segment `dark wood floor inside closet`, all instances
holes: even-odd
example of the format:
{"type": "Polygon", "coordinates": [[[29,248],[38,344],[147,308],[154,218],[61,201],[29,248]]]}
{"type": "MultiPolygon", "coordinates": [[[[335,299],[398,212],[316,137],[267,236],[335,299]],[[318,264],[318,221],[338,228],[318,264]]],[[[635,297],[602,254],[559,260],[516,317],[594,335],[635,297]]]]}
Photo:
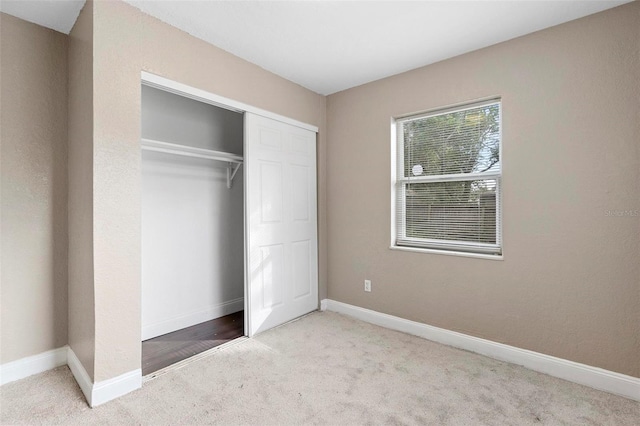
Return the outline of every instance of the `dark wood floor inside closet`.
{"type": "Polygon", "coordinates": [[[146,375],[205,351],[244,335],[244,310],[235,313],[147,340],[142,342],[142,375],[146,375]]]}

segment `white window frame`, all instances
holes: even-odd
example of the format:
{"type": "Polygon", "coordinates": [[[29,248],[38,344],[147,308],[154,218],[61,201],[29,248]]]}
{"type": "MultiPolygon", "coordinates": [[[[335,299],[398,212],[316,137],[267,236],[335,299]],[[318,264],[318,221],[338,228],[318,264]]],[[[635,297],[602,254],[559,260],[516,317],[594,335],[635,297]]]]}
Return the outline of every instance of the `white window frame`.
{"type": "Polygon", "coordinates": [[[502,234],[502,171],[504,165],[502,143],[502,104],[500,96],[431,110],[420,113],[391,118],[391,249],[398,250],[482,258],[502,261],[504,253],[502,234]],[[499,144],[500,166],[499,171],[442,175],[419,176],[403,177],[404,145],[404,135],[401,122],[476,108],[493,104],[499,104],[499,144]],[[476,179],[495,179],[497,183],[496,194],[496,244],[465,242],[456,242],[443,240],[412,238],[404,236],[406,228],[405,216],[402,215],[400,224],[397,219],[398,211],[405,211],[404,205],[398,206],[397,202],[406,203],[406,196],[399,197],[398,191],[406,191],[406,183],[428,183],[476,179]]]}

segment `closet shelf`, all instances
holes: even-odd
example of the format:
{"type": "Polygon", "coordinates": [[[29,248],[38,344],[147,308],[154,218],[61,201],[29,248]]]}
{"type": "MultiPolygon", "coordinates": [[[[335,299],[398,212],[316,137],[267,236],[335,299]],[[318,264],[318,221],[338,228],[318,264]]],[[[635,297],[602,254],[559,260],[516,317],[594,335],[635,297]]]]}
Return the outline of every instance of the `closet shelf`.
{"type": "Polygon", "coordinates": [[[239,163],[243,162],[242,156],[219,151],[192,147],[184,145],[171,143],[148,139],[142,139],[141,143],[142,149],[152,151],[161,152],[179,155],[222,161],[226,162],[239,163]]]}
{"type": "Polygon", "coordinates": [[[141,141],[141,146],[143,150],[159,152],[184,156],[219,161],[227,163],[227,187],[231,188],[233,179],[243,162],[243,157],[238,155],[219,151],[192,147],[183,145],[142,138],[141,141]]]}

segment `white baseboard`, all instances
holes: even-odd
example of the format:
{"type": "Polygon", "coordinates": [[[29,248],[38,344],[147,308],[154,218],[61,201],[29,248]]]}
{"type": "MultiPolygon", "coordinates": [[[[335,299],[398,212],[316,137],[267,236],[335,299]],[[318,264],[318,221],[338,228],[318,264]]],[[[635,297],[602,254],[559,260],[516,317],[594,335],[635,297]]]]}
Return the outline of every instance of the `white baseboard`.
{"type": "Polygon", "coordinates": [[[67,363],[76,381],[80,387],[89,405],[92,406],[92,397],[93,381],[88,374],[86,370],[75,354],[71,348],[68,348],[67,363]]]}
{"type": "Polygon", "coordinates": [[[64,365],[67,363],[67,355],[68,345],[64,347],[47,351],[40,354],[27,357],[11,362],[0,365],[0,386],[8,383],[64,365]]]}
{"type": "Polygon", "coordinates": [[[89,405],[95,407],[139,388],[142,386],[142,373],[140,368],[105,381],[94,383],[73,351],[68,345],[64,347],[48,351],[43,353],[0,365],[0,384],[2,385],[64,365],[68,365],[75,379],[79,385],[89,405]]]}
{"type": "Polygon", "coordinates": [[[556,377],[635,400],[640,401],[640,378],[630,376],[575,362],[503,344],[428,325],[363,308],[324,298],[321,302],[321,309],[341,313],[373,324],[425,338],[437,342],[515,364],[556,377]]]}
{"type": "Polygon", "coordinates": [[[95,407],[140,388],[142,385],[142,375],[141,368],[104,381],[93,383],[85,369],[71,348],[69,348],[67,357],[68,359],[68,364],[90,407],[95,407]]]}
{"type": "Polygon", "coordinates": [[[142,326],[142,340],[146,340],[181,329],[240,311],[244,309],[244,298],[239,298],[211,306],[205,309],[171,318],[165,320],[142,326]]]}
{"type": "Polygon", "coordinates": [[[142,387],[142,373],[141,369],[137,369],[104,381],[95,383],[93,387],[92,401],[91,406],[95,407],[138,389],[142,387]]]}
{"type": "Polygon", "coordinates": [[[327,306],[329,301],[329,299],[322,299],[320,302],[320,310],[323,311],[327,310],[327,306]]]}

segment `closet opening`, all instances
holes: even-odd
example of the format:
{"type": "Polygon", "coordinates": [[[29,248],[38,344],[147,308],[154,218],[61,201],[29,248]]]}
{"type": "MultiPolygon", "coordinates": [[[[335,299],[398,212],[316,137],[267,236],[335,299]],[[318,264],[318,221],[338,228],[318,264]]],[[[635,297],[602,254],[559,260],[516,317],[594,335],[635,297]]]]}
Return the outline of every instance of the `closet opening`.
{"type": "Polygon", "coordinates": [[[147,375],[197,354],[247,334],[245,316],[245,297],[244,152],[244,119],[243,114],[143,84],[141,89],[142,209],[142,374],[147,375]]]}

